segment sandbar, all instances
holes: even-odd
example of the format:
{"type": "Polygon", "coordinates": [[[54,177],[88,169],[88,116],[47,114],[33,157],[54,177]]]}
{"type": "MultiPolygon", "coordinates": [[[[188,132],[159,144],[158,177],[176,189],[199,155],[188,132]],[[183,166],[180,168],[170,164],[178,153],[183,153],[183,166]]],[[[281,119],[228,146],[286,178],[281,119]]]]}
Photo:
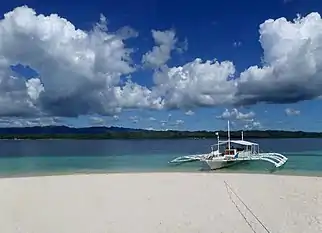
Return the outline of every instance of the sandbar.
{"type": "Polygon", "coordinates": [[[101,233],[175,233],[198,233],[229,233],[269,232],[280,233],[322,233],[322,177],[286,176],[267,174],[178,173],[126,173],[124,174],[94,174],[9,178],[0,178],[0,232],[9,233],[101,233]]]}

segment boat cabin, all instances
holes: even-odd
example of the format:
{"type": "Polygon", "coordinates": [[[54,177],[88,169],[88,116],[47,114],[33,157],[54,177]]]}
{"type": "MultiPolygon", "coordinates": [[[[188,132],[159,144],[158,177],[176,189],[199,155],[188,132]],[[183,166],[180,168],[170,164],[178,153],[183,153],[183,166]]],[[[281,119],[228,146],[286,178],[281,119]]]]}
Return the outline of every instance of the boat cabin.
{"type": "Polygon", "coordinates": [[[224,155],[235,155],[237,152],[237,150],[235,149],[227,149],[224,151],[224,155]]]}
{"type": "Polygon", "coordinates": [[[229,140],[227,141],[219,141],[217,145],[212,145],[212,152],[218,156],[235,157],[238,153],[242,152],[243,154],[247,154],[247,153],[251,154],[255,154],[259,153],[259,145],[256,143],[251,142],[242,140],[229,140]],[[217,150],[215,149],[217,146],[217,150]]]}

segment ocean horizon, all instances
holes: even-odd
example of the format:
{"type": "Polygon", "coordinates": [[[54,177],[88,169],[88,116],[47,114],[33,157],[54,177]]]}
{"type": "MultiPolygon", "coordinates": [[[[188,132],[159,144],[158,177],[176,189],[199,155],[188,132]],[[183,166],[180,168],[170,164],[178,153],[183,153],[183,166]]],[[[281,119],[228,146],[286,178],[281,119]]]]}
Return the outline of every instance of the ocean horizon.
{"type": "Polygon", "coordinates": [[[253,161],[244,163],[228,168],[221,169],[216,171],[204,171],[201,162],[194,162],[177,165],[168,163],[173,159],[179,156],[202,153],[206,153],[210,151],[210,145],[216,144],[216,140],[210,139],[204,139],[196,140],[190,139],[140,140],[65,140],[0,140],[1,149],[0,154],[0,177],[52,175],[86,173],[115,173],[160,172],[204,172],[227,173],[261,173],[292,175],[322,176],[322,139],[265,139],[251,140],[260,144],[260,149],[265,152],[277,152],[286,155],[289,159],[285,165],[280,168],[275,168],[272,164],[262,161],[253,161]]]}

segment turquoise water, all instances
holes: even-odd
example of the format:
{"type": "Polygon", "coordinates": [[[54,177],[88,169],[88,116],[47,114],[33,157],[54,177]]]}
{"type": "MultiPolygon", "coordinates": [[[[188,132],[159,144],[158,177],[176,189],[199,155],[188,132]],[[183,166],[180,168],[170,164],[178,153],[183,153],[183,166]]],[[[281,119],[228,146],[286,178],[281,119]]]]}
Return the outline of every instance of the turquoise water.
{"type": "MultiPolygon", "coordinates": [[[[181,140],[80,140],[30,140],[0,141],[1,152],[0,153],[0,176],[18,176],[79,173],[100,173],[123,172],[201,172],[202,165],[198,162],[189,163],[180,165],[170,164],[167,162],[178,156],[208,152],[211,144],[216,142],[213,140],[194,140],[185,139],[181,140]]],[[[256,161],[241,164],[233,167],[220,170],[214,172],[236,172],[259,173],[291,174],[294,175],[322,175],[322,139],[294,139],[272,140],[266,139],[264,140],[254,140],[260,143],[261,149],[268,152],[273,151],[285,154],[290,159],[282,168],[276,169],[269,163],[261,161],[256,161]]]]}

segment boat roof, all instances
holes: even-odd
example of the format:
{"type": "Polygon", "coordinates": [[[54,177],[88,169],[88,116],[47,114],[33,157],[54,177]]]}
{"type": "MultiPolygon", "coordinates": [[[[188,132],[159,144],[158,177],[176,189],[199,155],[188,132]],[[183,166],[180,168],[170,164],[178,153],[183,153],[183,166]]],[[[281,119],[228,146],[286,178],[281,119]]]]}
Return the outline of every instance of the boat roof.
{"type": "Polygon", "coordinates": [[[248,146],[255,145],[259,145],[257,143],[249,142],[251,141],[237,140],[231,140],[232,143],[243,145],[248,146]]]}
{"type": "MultiPolygon", "coordinates": [[[[258,145],[257,143],[249,142],[250,141],[238,140],[230,140],[231,143],[239,144],[240,145],[247,146],[258,145]]],[[[220,144],[227,143],[229,142],[227,141],[220,141],[220,144]]]]}

